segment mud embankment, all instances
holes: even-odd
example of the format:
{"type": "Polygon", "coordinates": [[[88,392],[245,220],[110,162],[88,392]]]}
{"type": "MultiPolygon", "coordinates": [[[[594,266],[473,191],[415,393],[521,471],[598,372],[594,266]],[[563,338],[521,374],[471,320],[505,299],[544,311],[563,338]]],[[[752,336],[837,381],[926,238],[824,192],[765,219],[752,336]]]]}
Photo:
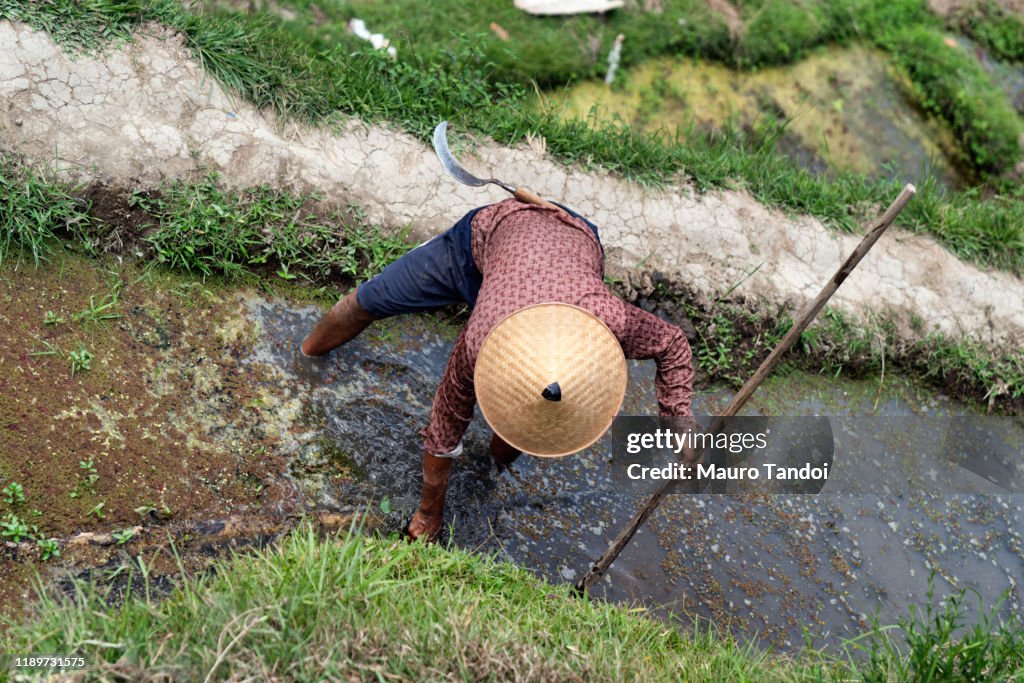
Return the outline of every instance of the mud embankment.
{"type": "MultiPolygon", "coordinates": [[[[502,198],[501,190],[465,188],[443,174],[430,148],[405,134],[351,120],[316,129],[281,122],[226,94],[202,69],[176,36],[151,26],[128,45],[93,56],[64,54],[48,36],[22,25],[1,22],[0,43],[12,47],[0,54],[0,122],[4,147],[56,165],[66,176],[130,187],[153,187],[168,179],[189,176],[202,167],[218,169],[227,183],[242,186],[266,183],[279,188],[316,189],[337,202],[354,201],[365,207],[372,221],[395,226],[412,225],[415,237],[423,238],[443,230],[472,207],[502,198]]],[[[792,308],[813,297],[858,239],[836,234],[811,217],[790,217],[761,205],[743,192],[696,193],[685,184],[671,184],[663,191],[652,191],[610,175],[566,167],[529,148],[508,149],[485,143],[465,159],[470,168],[489,169],[578,209],[601,226],[612,268],[642,267],[691,286],[698,295],[712,300],[728,290],[751,301],[792,308]]],[[[901,334],[912,338],[936,329],[955,339],[972,339],[1009,348],[1024,346],[1024,281],[1008,273],[983,271],[956,258],[929,239],[897,232],[887,235],[835,296],[833,303],[858,316],[892,313],[901,324],[901,334]]]]}

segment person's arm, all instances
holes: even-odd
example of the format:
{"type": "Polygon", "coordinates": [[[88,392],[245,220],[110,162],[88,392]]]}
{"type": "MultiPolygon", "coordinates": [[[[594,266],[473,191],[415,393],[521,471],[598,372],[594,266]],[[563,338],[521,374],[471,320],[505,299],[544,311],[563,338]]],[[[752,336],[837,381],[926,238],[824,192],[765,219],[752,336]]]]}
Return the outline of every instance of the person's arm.
{"type": "Polygon", "coordinates": [[[654,359],[658,365],[655,384],[660,416],[683,416],[692,417],[693,369],[691,349],[685,335],[681,329],[635,306],[624,303],[626,314],[626,328],[621,341],[625,357],[635,359],[654,359]]]}
{"type": "MultiPolygon", "coordinates": [[[[691,348],[681,329],[635,306],[624,303],[626,311],[626,328],[622,345],[626,358],[643,359],[654,359],[658,365],[655,385],[662,425],[680,432],[701,430],[694,419],[691,406],[692,401],[693,369],[691,348]]],[[[700,455],[695,449],[686,446],[681,453],[681,463],[692,465],[696,463],[700,455]]]]}
{"type": "Polygon", "coordinates": [[[423,483],[420,507],[409,523],[408,532],[413,539],[424,537],[429,540],[435,540],[440,533],[446,492],[453,458],[461,452],[461,440],[473,415],[475,396],[472,375],[473,366],[469,358],[463,329],[449,358],[443,378],[434,398],[428,427],[424,430],[423,483]]]}

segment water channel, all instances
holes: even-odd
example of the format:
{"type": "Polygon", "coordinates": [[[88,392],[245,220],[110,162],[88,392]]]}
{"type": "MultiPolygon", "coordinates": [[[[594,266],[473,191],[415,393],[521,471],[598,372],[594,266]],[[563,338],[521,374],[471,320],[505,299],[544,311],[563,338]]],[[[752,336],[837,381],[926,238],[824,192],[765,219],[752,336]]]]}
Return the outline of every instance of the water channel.
{"type": "MultiPolygon", "coordinates": [[[[1023,473],[1024,426],[1009,417],[996,424],[1002,456],[994,470],[947,480],[925,461],[903,464],[931,477],[931,486],[893,486],[886,457],[920,443],[919,451],[934,452],[954,416],[972,414],[966,407],[898,378],[856,382],[791,372],[766,384],[748,407],[750,414],[847,416],[836,431],[836,448],[863,455],[862,466],[849,467],[817,495],[671,495],[647,527],[641,530],[594,593],[611,599],[633,601],[664,614],[704,616],[746,638],[785,649],[803,646],[806,626],[817,645],[835,644],[862,631],[876,615],[882,623],[894,623],[910,606],[925,603],[931,576],[935,606],[964,588],[975,589],[987,608],[1003,597],[1002,614],[1023,613],[1019,581],[1024,577],[1024,495],[1015,494],[1023,473]]],[[[303,422],[289,446],[293,472],[309,495],[309,505],[339,509],[386,499],[394,511],[387,522],[396,528],[418,504],[420,440],[416,432],[425,425],[431,400],[453,341],[451,331],[420,318],[393,319],[321,360],[297,358],[296,345],[318,317],[318,310],[252,298],[249,309],[262,330],[257,352],[248,362],[270,364],[307,396],[303,422]],[[355,475],[336,478],[338,470],[355,475]]],[[[640,492],[615,483],[608,437],[581,454],[563,459],[520,458],[512,473],[497,473],[486,454],[490,432],[478,414],[466,437],[466,452],[456,466],[448,495],[445,538],[460,546],[498,554],[558,583],[576,580],[602,552],[643,499],[640,492]]],[[[632,362],[624,414],[656,414],[653,362],[632,362]]],[[[709,391],[696,397],[696,412],[714,414],[730,398],[728,391],[709,391]]]]}

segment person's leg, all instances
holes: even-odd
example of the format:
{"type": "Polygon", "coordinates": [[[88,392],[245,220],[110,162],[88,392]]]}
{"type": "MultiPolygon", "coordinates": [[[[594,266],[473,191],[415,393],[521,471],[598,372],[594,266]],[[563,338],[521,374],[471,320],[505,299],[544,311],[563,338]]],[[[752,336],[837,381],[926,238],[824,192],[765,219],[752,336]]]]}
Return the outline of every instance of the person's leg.
{"type": "Polygon", "coordinates": [[[425,311],[456,303],[474,304],[480,286],[481,276],[472,259],[469,236],[473,210],[465,216],[448,231],[415,248],[387,266],[380,274],[365,282],[335,305],[302,343],[302,352],[311,356],[322,355],[354,338],[375,320],[405,313],[425,311]]]}
{"type": "Polygon", "coordinates": [[[308,356],[321,356],[359,335],[370,323],[378,318],[367,311],[357,302],[357,291],[352,291],[333,306],[302,343],[301,348],[302,353],[308,356]]]}
{"type": "Polygon", "coordinates": [[[490,452],[496,468],[499,472],[502,472],[510,467],[521,454],[519,450],[509,444],[496,433],[493,433],[490,445],[490,452]]]}

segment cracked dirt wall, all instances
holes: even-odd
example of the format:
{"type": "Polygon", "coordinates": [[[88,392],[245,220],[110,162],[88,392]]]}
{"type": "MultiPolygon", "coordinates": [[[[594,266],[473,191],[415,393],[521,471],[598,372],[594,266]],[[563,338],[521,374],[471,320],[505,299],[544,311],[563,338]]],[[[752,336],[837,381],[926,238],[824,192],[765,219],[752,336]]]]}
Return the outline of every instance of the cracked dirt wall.
{"type": "MultiPolygon", "coordinates": [[[[445,229],[471,208],[506,196],[500,189],[462,187],[443,172],[430,147],[405,134],[351,120],[330,130],[285,123],[227,95],[191,56],[179,38],[159,27],[147,26],[132,43],[94,55],[69,55],[47,36],[24,25],[0,21],[0,133],[3,147],[52,164],[68,177],[82,181],[97,179],[131,188],[155,186],[166,180],[186,176],[205,166],[219,170],[225,182],[237,186],[265,183],[281,188],[317,190],[336,201],[362,204],[372,221],[393,226],[412,225],[414,237],[422,239],[445,229]]],[[[611,267],[657,270],[712,298],[740,283],[733,293],[794,306],[812,298],[859,239],[830,231],[814,218],[789,216],[761,205],[744,192],[725,191],[698,194],[683,184],[655,192],[611,175],[563,166],[537,150],[484,144],[472,155],[456,150],[470,169],[485,170],[572,206],[601,226],[611,267]]],[[[974,338],[990,344],[1024,347],[1024,280],[1004,272],[985,272],[956,258],[930,239],[893,230],[880,241],[831,301],[855,314],[894,312],[912,335],[911,320],[923,321],[923,331],[939,330],[954,338],[974,338]]]]}

